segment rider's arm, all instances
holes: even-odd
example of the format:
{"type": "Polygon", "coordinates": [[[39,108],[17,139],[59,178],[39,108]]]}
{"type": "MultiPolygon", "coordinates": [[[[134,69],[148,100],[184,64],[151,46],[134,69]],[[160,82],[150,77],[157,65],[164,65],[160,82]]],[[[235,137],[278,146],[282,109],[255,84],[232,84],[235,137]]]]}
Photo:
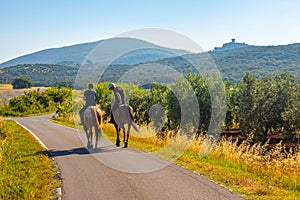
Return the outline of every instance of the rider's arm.
{"type": "Polygon", "coordinates": [[[121,95],[119,93],[115,93],[115,99],[116,103],[120,104],[122,101],[121,99],[121,95]]]}

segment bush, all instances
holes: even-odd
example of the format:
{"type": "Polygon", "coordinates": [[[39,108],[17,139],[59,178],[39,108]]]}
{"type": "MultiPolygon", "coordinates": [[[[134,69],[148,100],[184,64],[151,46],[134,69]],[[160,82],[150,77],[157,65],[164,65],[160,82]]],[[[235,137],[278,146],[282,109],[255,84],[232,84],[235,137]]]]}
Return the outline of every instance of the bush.
{"type": "Polygon", "coordinates": [[[31,80],[27,77],[21,76],[23,77],[19,77],[15,78],[15,79],[13,83],[13,88],[15,89],[30,88],[34,85],[33,84],[31,80]]]}

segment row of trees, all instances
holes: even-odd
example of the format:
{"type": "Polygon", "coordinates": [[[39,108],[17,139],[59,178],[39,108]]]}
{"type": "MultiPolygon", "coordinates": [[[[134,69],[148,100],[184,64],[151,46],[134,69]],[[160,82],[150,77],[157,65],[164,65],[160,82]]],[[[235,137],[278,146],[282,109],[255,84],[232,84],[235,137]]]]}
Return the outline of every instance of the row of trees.
{"type": "Polygon", "coordinates": [[[240,83],[232,90],[228,91],[228,116],[231,120],[226,120],[230,123],[226,126],[232,126],[231,121],[238,121],[240,130],[244,133],[254,133],[260,141],[265,141],[268,134],[275,133],[282,133],[291,136],[297,133],[300,127],[300,84],[296,82],[295,77],[289,74],[278,74],[273,77],[266,76],[260,79],[256,79],[254,75],[246,74],[240,83]]]}
{"type": "MultiPolygon", "coordinates": [[[[254,76],[249,74],[245,75],[241,82],[233,86],[230,82],[225,82],[223,91],[222,86],[215,78],[198,75],[188,74],[186,77],[187,82],[183,79],[179,78],[176,82],[169,85],[155,83],[151,84],[150,89],[144,90],[132,84],[120,84],[124,88],[130,105],[135,109],[135,117],[138,124],[149,124],[151,121],[157,128],[162,129],[166,128],[176,130],[185,119],[182,112],[188,112],[190,116],[190,123],[184,125],[189,125],[193,127],[193,132],[202,133],[208,132],[209,128],[214,122],[215,118],[212,114],[217,115],[225,114],[222,118],[221,125],[226,129],[239,128],[243,134],[254,134],[255,138],[260,141],[265,141],[268,134],[276,133],[280,132],[289,136],[295,135],[300,129],[300,85],[296,82],[295,77],[289,74],[279,74],[272,77],[268,76],[258,79],[254,76]],[[199,106],[199,109],[193,105],[193,94],[196,98],[199,106]],[[189,84],[193,90],[192,96],[187,90],[189,84]],[[193,121],[199,115],[199,121],[193,121]],[[214,112],[214,106],[218,108],[214,112]],[[182,105],[185,110],[182,110],[182,105]]],[[[109,113],[111,101],[111,92],[107,90],[107,83],[99,83],[96,88],[99,95],[98,100],[104,110],[109,113]]],[[[219,120],[217,126],[220,125],[219,120]]]]}
{"type": "MultiPolygon", "coordinates": [[[[277,132],[291,136],[299,132],[300,128],[300,85],[292,75],[288,74],[279,74],[272,77],[268,76],[258,79],[254,75],[246,74],[244,78],[237,84],[233,86],[230,82],[220,83],[216,77],[212,76],[208,76],[194,75],[190,73],[184,78],[178,78],[176,82],[169,84],[152,83],[149,89],[143,89],[134,84],[119,84],[125,91],[127,101],[134,109],[136,122],[141,125],[147,125],[151,122],[158,131],[165,129],[178,130],[180,126],[188,131],[195,133],[214,133],[219,127],[227,129],[238,128],[244,134],[248,134],[253,133],[256,139],[260,141],[265,141],[268,135],[277,132]],[[211,129],[212,126],[217,129],[211,129]]],[[[55,87],[47,89],[45,92],[35,91],[28,91],[22,96],[15,97],[11,99],[9,105],[2,106],[0,110],[0,115],[10,115],[31,114],[44,112],[57,111],[61,113],[68,113],[77,112],[81,106],[80,101],[72,100],[72,90],[68,88],[60,88],[55,87]]],[[[98,94],[98,101],[105,112],[104,121],[109,116],[112,100],[112,92],[107,89],[107,82],[96,84],[95,88],[98,94]]]]}

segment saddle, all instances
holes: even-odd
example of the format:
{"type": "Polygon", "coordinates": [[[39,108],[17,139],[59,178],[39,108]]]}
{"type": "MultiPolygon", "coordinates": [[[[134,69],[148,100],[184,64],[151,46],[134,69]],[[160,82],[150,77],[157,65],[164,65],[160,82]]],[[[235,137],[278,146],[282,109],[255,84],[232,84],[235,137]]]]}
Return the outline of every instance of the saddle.
{"type": "Polygon", "coordinates": [[[118,113],[120,112],[117,112],[118,109],[123,107],[127,107],[126,106],[130,109],[128,110],[131,118],[133,121],[133,116],[132,112],[131,108],[132,109],[130,105],[126,104],[122,104],[118,106],[116,110],[112,112],[112,113],[114,117],[114,121],[117,117],[118,119],[120,114],[118,113]]]}

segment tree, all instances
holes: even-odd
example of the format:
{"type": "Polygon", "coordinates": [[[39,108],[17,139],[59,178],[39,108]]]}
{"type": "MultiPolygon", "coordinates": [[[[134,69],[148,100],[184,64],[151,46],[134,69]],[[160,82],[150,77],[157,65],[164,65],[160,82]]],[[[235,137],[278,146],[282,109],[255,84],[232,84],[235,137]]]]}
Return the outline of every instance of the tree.
{"type": "Polygon", "coordinates": [[[20,77],[15,78],[15,79],[13,83],[13,88],[16,89],[27,88],[31,88],[33,85],[32,81],[27,77],[22,76],[20,77]]]}
{"type": "Polygon", "coordinates": [[[200,109],[199,112],[200,112],[199,129],[200,132],[206,132],[208,129],[210,121],[211,115],[211,106],[212,106],[211,102],[211,98],[207,84],[208,78],[207,76],[205,80],[200,74],[196,75],[191,74],[193,73],[188,73],[190,74],[187,74],[187,79],[191,85],[197,98],[198,104],[200,109]]]}
{"type": "Polygon", "coordinates": [[[151,112],[153,113],[150,113],[151,121],[152,121],[155,128],[164,128],[165,126],[166,118],[167,120],[167,124],[168,128],[170,125],[170,121],[168,117],[167,118],[168,108],[168,104],[167,100],[168,94],[170,91],[167,85],[156,83],[152,83],[150,87],[150,91],[152,100],[152,107],[151,107],[149,112],[151,112]]]}
{"type": "Polygon", "coordinates": [[[105,121],[110,114],[111,105],[111,101],[113,96],[111,91],[109,91],[108,86],[109,82],[103,82],[98,84],[95,87],[95,89],[97,93],[97,98],[96,102],[100,104],[101,109],[104,110],[105,114],[104,113],[103,117],[105,121]]]}
{"type": "Polygon", "coordinates": [[[131,95],[129,103],[133,108],[134,109],[136,122],[140,125],[147,125],[149,124],[151,120],[149,115],[149,111],[152,105],[152,99],[149,91],[148,90],[144,90],[139,88],[135,88],[135,89],[132,95],[131,95]]]}
{"type": "Polygon", "coordinates": [[[297,119],[299,116],[299,112],[297,108],[297,103],[299,106],[299,97],[295,91],[295,79],[292,75],[284,74],[279,74],[272,78],[270,76],[266,76],[258,80],[253,76],[246,74],[239,87],[239,91],[237,95],[238,115],[238,119],[240,124],[240,128],[243,133],[254,133],[257,140],[264,143],[266,141],[268,134],[269,134],[275,131],[285,131],[290,133],[296,130],[297,119]],[[294,126],[294,130],[290,128],[294,126]]]}
{"type": "Polygon", "coordinates": [[[227,100],[227,110],[225,120],[225,128],[228,130],[232,128],[236,128],[235,125],[237,124],[235,124],[237,117],[237,111],[236,98],[238,86],[233,86],[231,81],[227,81],[226,80],[225,85],[227,100]]]}
{"type": "Polygon", "coordinates": [[[256,117],[253,112],[254,108],[254,103],[255,96],[254,98],[256,78],[248,73],[243,77],[243,78],[238,87],[238,89],[235,101],[238,108],[237,113],[237,119],[239,123],[239,127],[242,132],[242,133],[247,134],[251,133],[252,130],[254,130],[256,117]]]}

